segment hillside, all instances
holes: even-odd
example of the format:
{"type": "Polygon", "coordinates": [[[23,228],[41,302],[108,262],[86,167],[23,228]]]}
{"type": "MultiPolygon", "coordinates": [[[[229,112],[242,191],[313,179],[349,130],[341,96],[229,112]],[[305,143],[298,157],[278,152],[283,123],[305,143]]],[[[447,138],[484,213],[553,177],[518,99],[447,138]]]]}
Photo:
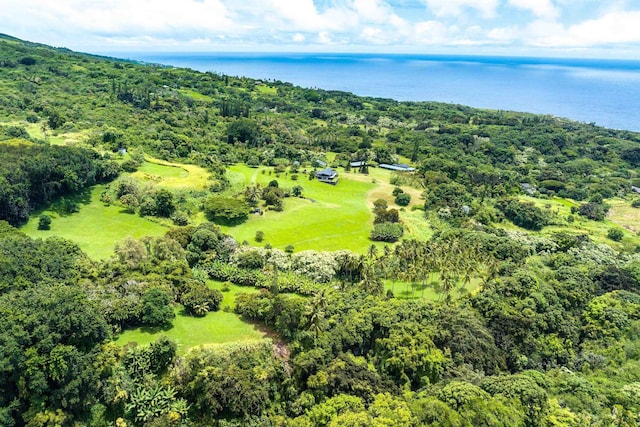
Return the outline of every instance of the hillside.
{"type": "Polygon", "coordinates": [[[75,53],[0,35],[0,425],[174,426],[235,425],[321,426],[363,425],[408,426],[635,426],[640,422],[640,242],[638,234],[640,135],[554,117],[427,102],[399,102],[317,89],[75,53]],[[341,178],[335,186],[320,182],[315,172],[331,166],[341,178]],[[378,164],[414,165],[415,172],[391,172],[378,164]]]}

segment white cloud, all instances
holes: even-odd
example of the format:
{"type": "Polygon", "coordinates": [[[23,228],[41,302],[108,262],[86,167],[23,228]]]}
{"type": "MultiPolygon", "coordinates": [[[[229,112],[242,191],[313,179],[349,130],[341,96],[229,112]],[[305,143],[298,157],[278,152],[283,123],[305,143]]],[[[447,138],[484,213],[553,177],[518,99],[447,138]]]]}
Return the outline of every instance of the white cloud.
{"type": "Polygon", "coordinates": [[[640,11],[629,11],[627,12],[612,12],[595,19],[590,19],[566,28],[558,24],[538,22],[531,25],[527,32],[535,45],[550,47],[593,47],[620,44],[640,43],[640,11]]]}
{"type": "Polygon", "coordinates": [[[129,35],[133,33],[151,35],[164,34],[188,29],[194,33],[205,31],[229,31],[235,27],[226,7],[220,0],[182,1],[178,8],[173,0],[114,0],[104,1],[58,0],[54,2],[47,2],[47,7],[43,7],[42,2],[37,0],[6,0],[2,10],[7,11],[7,16],[2,19],[26,19],[15,12],[20,10],[29,12],[29,20],[33,21],[33,25],[40,25],[65,31],[89,31],[106,34],[129,35]]]}
{"type": "Polygon", "coordinates": [[[441,22],[433,20],[416,23],[413,29],[415,41],[419,44],[428,45],[434,45],[448,42],[452,38],[449,30],[446,25],[441,22]]]}
{"type": "Polygon", "coordinates": [[[569,28],[567,34],[572,44],[593,45],[598,45],[616,43],[633,43],[640,42],[640,11],[632,11],[628,12],[616,12],[607,14],[597,19],[589,20],[569,28]]]}
{"type": "Polygon", "coordinates": [[[490,18],[495,16],[498,4],[498,0],[423,0],[437,17],[454,17],[462,15],[465,9],[472,9],[481,14],[485,18],[490,18]]]}
{"type": "Polygon", "coordinates": [[[508,0],[508,4],[514,7],[522,9],[528,10],[536,16],[542,18],[552,19],[558,16],[559,12],[556,8],[551,0],[508,0]]]}
{"type": "MultiPolygon", "coordinates": [[[[308,46],[330,49],[357,50],[361,48],[386,51],[435,51],[457,46],[477,46],[500,49],[539,48],[551,51],[574,48],[615,49],[640,51],[640,11],[628,10],[637,0],[476,0],[178,0],[0,0],[0,31],[29,40],[82,50],[96,51],[149,49],[168,50],[258,49],[266,44],[272,49],[303,49],[308,46]]],[[[467,53],[481,50],[467,49],[467,53]]]]}

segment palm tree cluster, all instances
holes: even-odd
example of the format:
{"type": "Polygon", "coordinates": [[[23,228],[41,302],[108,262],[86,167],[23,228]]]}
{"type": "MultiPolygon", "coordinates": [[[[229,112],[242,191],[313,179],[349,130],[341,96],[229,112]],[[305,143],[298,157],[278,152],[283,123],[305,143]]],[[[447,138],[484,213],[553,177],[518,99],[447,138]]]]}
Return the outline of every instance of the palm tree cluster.
{"type": "Polygon", "coordinates": [[[462,290],[471,282],[472,278],[491,270],[496,260],[476,243],[460,237],[452,236],[429,241],[404,240],[392,250],[389,246],[385,246],[381,254],[375,245],[371,245],[366,255],[355,257],[345,257],[340,266],[341,271],[348,271],[350,280],[354,284],[354,276],[360,279],[359,285],[369,293],[380,295],[384,290],[383,279],[391,280],[392,285],[391,292],[394,292],[395,283],[399,280],[407,284],[407,295],[410,287],[413,295],[418,284],[423,296],[428,285],[433,285],[445,300],[450,300],[452,291],[458,287],[462,290]]]}

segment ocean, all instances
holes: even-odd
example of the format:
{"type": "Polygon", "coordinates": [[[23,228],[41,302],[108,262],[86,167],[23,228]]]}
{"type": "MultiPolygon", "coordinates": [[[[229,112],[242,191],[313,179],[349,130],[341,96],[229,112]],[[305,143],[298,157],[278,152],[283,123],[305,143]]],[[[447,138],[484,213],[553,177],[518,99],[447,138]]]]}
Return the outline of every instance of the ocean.
{"type": "Polygon", "coordinates": [[[347,91],[359,95],[394,99],[401,101],[437,101],[485,108],[547,114],[612,128],[640,131],[640,61],[622,60],[469,56],[387,54],[267,53],[126,53],[118,56],[142,61],[267,80],[279,80],[305,87],[347,91]]]}

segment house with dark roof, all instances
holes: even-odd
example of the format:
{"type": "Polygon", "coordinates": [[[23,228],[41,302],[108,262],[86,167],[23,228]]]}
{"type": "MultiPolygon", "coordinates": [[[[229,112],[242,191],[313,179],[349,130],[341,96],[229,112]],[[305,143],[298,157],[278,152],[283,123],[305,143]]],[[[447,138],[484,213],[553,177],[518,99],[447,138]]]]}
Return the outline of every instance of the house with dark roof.
{"type": "Polygon", "coordinates": [[[315,173],[316,178],[320,181],[334,185],[336,185],[338,181],[338,175],[337,171],[336,171],[329,167],[329,168],[324,169],[315,173]]]}

